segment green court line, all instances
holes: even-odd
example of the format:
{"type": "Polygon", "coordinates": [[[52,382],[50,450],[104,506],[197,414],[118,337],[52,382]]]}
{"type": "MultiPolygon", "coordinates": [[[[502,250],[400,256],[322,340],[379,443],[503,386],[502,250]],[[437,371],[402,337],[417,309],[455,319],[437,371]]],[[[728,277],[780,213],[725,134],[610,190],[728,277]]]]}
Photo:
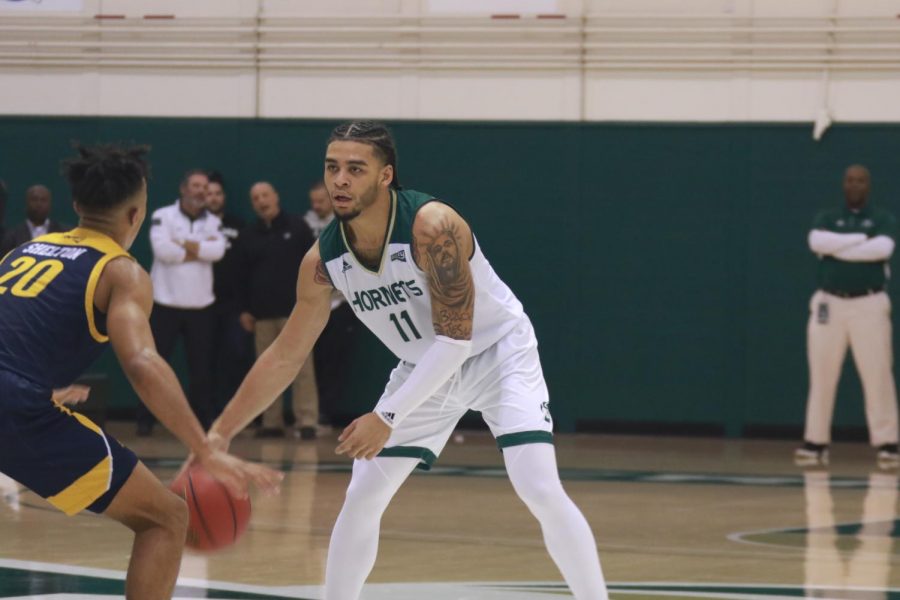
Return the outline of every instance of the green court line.
{"type": "MultiPolygon", "coordinates": [[[[559,469],[560,477],[566,481],[621,482],[691,485],[721,485],[796,488],[804,487],[803,475],[768,475],[649,471],[602,469],[559,469]]],[[[418,476],[433,476],[507,478],[504,467],[482,466],[448,466],[434,465],[428,473],[418,472],[418,476]]],[[[307,463],[287,461],[265,463],[285,472],[351,473],[352,463],[307,463]]],[[[828,487],[844,489],[866,489],[870,486],[867,478],[831,477],[828,487]]],[[[183,459],[158,458],[142,460],[150,467],[177,469],[183,464],[183,459]]]]}
{"type": "MultiPolygon", "coordinates": [[[[663,582],[610,582],[608,586],[613,599],[627,600],[673,598],[697,598],[727,600],[757,600],[804,597],[811,594],[815,597],[851,597],[878,592],[881,598],[900,600],[900,590],[893,588],[815,586],[766,584],[762,583],[746,584],[663,582]]],[[[69,594],[95,596],[100,600],[113,597],[121,597],[124,592],[123,572],[105,572],[84,568],[46,563],[10,564],[20,562],[0,559],[6,565],[0,566],[0,598],[26,597],[43,597],[54,594],[69,594]]],[[[219,600],[314,600],[296,590],[279,589],[266,590],[265,586],[245,585],[198,581],[176,587],[175,596],[185,598],[215,598],[219,600]]],[[[436,599],[464,596],[469,597],[478,590],[498,592],[513,598],[526,594],[572,597],[565,584],[554,582],[460,582],[455,584],[445,583],[434,584],[434,594],[427,594],[436,599]]],[[[409,584],[416,588],[430,584],[409,584]]],[[[402,589],[405,584],[396,584],[402,589]]]]}
{"type": "MultiPolygon", "coordinates": [[[[0,567],[0,597],[40,596],[52,594],[94,594],[124,597],[125,584],[123,580],[86,575],[45,571],[38,569],[24,569],[0,567]]],[[[314,600],[297,597],[218,589],[213,585],[209,587],[177,585],[173,596],[191,598],[215,598],[225,600],[314,600]]]]}

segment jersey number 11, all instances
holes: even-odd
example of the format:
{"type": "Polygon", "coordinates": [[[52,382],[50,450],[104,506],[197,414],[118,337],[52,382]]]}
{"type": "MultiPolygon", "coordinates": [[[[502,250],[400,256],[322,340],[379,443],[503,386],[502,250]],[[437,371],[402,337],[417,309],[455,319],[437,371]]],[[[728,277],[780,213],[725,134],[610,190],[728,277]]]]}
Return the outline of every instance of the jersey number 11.
{"type": "MultiPolygon", "coordinates": [[[[414,325],[407,311],[403,310],[400,314],[400,317],[407,325],[415,339],[423,339],[414,325]]],[[[410,338],[404,330],[404,328],[395,314],[391,313],[389,317],[396,327],[400,335],[404,342],[409,342],[410,338]]]]}

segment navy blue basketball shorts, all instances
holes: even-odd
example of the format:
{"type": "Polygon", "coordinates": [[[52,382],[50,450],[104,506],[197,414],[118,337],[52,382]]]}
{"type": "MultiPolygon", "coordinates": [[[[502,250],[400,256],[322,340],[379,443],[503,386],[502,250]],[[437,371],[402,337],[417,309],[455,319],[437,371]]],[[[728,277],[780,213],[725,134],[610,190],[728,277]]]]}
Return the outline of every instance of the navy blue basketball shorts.
{"type": "Polygon", "coordinates": [[[55,507],[70,516],[86,509],[96,513],[104,512],[133,471],[138,461],[135,455],[89,419],[65,407],[54,404],[51,399],[51,391],[10,372],[0,370],[0,471],[49,501],[55,507]]]}

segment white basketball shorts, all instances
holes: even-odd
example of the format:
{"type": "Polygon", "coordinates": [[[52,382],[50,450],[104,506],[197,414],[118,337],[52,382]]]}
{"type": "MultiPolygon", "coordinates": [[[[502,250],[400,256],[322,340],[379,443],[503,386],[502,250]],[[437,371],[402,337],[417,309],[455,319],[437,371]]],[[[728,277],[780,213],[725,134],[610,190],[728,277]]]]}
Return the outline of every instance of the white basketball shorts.
{"type": "MultiPolygon", "coordinates": [[[[529,443],[552,443],[552,420],[549,410],[549,395],[543,376],[537,348],[537,341],[530,321],[524,316],[515,327],[495,344],[480,354],[469,358],[455,375],[397,426],[379,456],[394,456],[420,458],[419,468],[428,469],[440,453],[459,420],[469,409],[480,412],[501,448],[529,443]]],[[[411,373],[415,365],[402,361],[392,372],[384,392],[385,396],[397,390],[411,373]]]]}

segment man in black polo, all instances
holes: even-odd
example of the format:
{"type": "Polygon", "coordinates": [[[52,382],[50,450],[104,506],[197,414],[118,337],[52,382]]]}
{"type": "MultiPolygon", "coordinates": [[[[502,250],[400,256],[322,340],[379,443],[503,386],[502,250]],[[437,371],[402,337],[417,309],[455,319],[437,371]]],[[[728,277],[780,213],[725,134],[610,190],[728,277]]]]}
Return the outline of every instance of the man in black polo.
{"type": "Polygon", "coordinates": [[[871,178],[868,169],[860,164],[846,168],[843,183],[845,207],[824,210],[816,216],[809,240],[810,249],[819,257],[818,288],[811,301],[807,343],[810,378],[804,445],[794,453],[797,464],[827,464],[831,425],[836,389],[848,345],[851,349],[864,389],[865,407],[871,443],[877,450],[877,461],[881,467],[896,467],[900,459],[898,455],[898,414],[895,385],[892,370],[892,344],[891,303],[885,290],[889,275],[889,260],[894,250],[896,231],[896,218],[886,210],[868,205],[871,178]]]}
{"type": "MultiPolygon", "coordinates": [[[[261,355],[281,332],[296,302],[296,280],[302,258],[315,242],[312,232],[302,217],[284,212],[281,208],[279,196],[273,185],[267,182],[257,182],[250,190],[251,205],[258,218],[241,232],[239,249],[241,261],[238,294],[241,310],[240,320],[243,327],[254,334],[257,356],[261,355]]],[[[319,415],[318,408],[319,401],[312,355],[300,369],[291,387],[292,405],[297,427],[293,433],[287,430],[281,402],[275,402],[263,413],[261,426],[255,434],[259,437],[275,437],[287,434],[306,439],[315,439],[319,415]]]]}

